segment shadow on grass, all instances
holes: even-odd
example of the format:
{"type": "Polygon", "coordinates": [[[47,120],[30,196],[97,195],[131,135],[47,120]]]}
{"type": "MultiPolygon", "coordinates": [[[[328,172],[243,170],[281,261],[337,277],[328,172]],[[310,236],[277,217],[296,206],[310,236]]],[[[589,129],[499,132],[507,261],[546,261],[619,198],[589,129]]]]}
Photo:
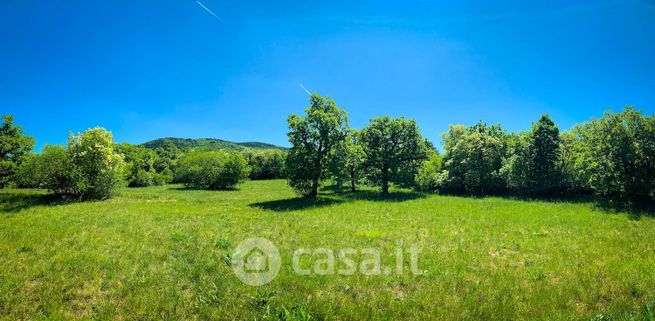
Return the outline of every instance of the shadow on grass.
{"type": "Polygon", "coordinates": [[[295,198],[262,202],[254,203],[250,204],[251,207],[259,208],[268,210],[279,211],[288,211],[301,210],[311,208],[315,208],[328,206],[341,203],[345,201],[340,199],[321,196],[316,197],[318,198],[295,198]]]}
{"type": "Polygon", "coordinates": [[[73,202],[64,200],[60,196],[49,194],[38,194],[16,193],[0,193],[0,211],[5,212],[18,212],[22,210],[37,206],[49,206],[69,203],[73,202]]]}
{"type": "Polygon", "coordinates": [[[322,191],[331,191],[320,195],[316,198],[294,198],[254,203],[249,205],[252,207],[276,211],[286,211],[301,210],[311,208],[324,207],[347,202],[351,202],[359,200],[387,202],[402,202],[427,197],[427,194],[423,193],[406,191],[397,191],[391,192],[385,195],[377,191],[370,191],[370,190],[351,192],[341,191],[333,191],[329,189],[322,189],[322,191]]]}
{"type": "MultiPolygon", "coordinates": [[[[655,217],[655,205],[646,201],[629,203],[619,201],[611,199],[601,199],[591,194],[580,194],[568,195],[564,194],[560,195],[542,196],[501,195],[489,195],[491,196],[498,197],[510,200],[526,201],[527,202],[534,201],[558,203],[583,204],[589,204],[596,210],[611,214],[627,213],[631,219],[639,219],[642,217],[655,217]]],[[[448,194],[455,196],[477,198],[481,196],[475,196],[456,194],[448,194]]],[[[487,197],[482,195],[482,198],[487,197]]]]}
{"type": "Polygon", "coordinates": [[[655,218],[655,204],[647,203],[639,203],[631,205],[604,200],[595,200],[594,207],[599,210],[609,213],[628,213],[631,219],[638,220],[642,217],[648,217],[655,218]]]}
{"type": "Polygon", "coordinates": [[[239,191],[240,189],[236,187],[220,189],[209,189],[198,187],[194,187],[188,186],[190,187],[182,186],[178,186],[176,187],[171,187],[167,188],[168,190],[183,191],[239,191]]]}
{"type": "Polygon", "coordinates": [[[400,202],[418,199],[427,197],[427,194],[418,192],[406,191],[396,191],[383,194],[378,191],[374,191],[366,190],[367,191],[343,192],[338,192],[334,194],[338,196],[350,201],[359,200],[375,201],[388,202],[400,202]]]}

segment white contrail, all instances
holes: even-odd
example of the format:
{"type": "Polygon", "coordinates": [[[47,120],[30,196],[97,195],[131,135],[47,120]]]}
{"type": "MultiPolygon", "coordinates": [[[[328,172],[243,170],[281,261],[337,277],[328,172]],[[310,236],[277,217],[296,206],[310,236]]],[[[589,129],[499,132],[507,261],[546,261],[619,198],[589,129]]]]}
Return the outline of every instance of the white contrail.
{"type": "Polygon", "coordinates": [[[311,93],[304,87],[302,83],[299,83],[300,87],[309,95],[311,96],[311,93]]]}
{"type": "Polygon", "coordinates": [[[199,6],[200,6],[205,10],[216,18],[223,23],[225,23],[222,19],[211,10],[201,3],[200,1],[196,1],[199,6]]]}

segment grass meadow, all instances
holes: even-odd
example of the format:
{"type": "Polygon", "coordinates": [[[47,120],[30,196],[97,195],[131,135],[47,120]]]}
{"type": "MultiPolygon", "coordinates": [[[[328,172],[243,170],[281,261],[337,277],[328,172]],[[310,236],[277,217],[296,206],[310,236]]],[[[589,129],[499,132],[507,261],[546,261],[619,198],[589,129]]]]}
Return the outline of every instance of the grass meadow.
{"type": "Polygon", "coordinates": [[[298,199],[283,180],[249,181],[232,191],[205,191],[184,189],[181,185],[122,189],[117,197],[103,202],[61,203],[40,191],[0,189],[0,318],[4,320],[114,319],[133,320],[297,320],[448,320],[481,319],[528,320],[655,319],[655,220],[651,217],[607,212],[588,202],[555,202],[443,196],[396,190],[384,199],[371,189],[349,194],[324,189],[317,200],[298,199]],[[418,265],[424,274],[378,275],[297,275],[292,268],[292,253],[299,248],[381,248],[382,262],[386,267],[394,264],[393,252],[401,239],[403,246],[419,245],[418,265]],[[240,241],[255,236],[267,238],[277,246],[282,256],[282,268],[272,283],[259,287],[245,285],[234,275],[230,262],[233,249],[240,241]]]}

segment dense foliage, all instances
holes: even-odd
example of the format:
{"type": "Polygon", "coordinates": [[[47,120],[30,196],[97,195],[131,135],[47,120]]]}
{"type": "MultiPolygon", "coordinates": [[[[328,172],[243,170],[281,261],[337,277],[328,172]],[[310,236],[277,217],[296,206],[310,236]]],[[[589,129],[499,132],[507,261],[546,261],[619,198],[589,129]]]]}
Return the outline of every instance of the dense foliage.
{"type": "Polygon", "coordinates": [[[217,190],[234,188],[248,177],[249,170],[246,159],[241,153],[222,151],[212,151],[208,152],[198,152],[190,153],[183,157],[178,163],[176,175],[176,180],[191,188],[208,189],[217,190]]]}
{"type": "Polygon", "coordinates": [[[12,179],[17,169],[20,165],[24,157],[32,152],[35,142],[33,137],[25,135],[22,127],[14,125],[14,118],[10,115],[4,115],[2,118],[2,124],[0,127],[0,188],[5,187],[12,179]]]}
{"type": "Polygon", "coordinates": [[[169,160],[162,160],[160,153],[144,147],[125,143],[117,145],[119,152],[123,154],[127,164],[125,172],[125,178],[129,187],[143,187],[157,185],[161,185],[173,181],[173,173],[170,167],[169,160]]]}
{"type": "Polygon", "coordinates": [[[451,126],[448,132],[444,134],[444,148],[446,152],[440,172],[435,177],[421,171],[420,187],[424,189],[426,177],[434,177],[436,181],[434,189],[445,192],[474,194],[478,195],[508,193],[535,195],[550,195],[584,193],[589,192],[621,204],[644,204],[655,201],[655,117],[645,115],[628,106],[623,112],[617,113],[608,112],[602,117],[576,126],[567,132],[561,133],[555,124],[547,115],[543,115],[527,133],[506,134],[499,125],[490,126],[480,123],[473,126],[451,126]]]}
{"type": "Polygon", "coordinates": [[[239,143],[211,138],[199,138],[195,139],[187,138],[175,138],[170,137],[153,140],[142,144],[144,147],[155,150],[159,148],[169,148],[173,146],[178,149],[184,151],[213,151],[217,150],[242,151],[249,149],[265,150],[266,149],[283,150],[283,148],[274,145],[258,142],[247,142],[239,143]]]}
{"type": "Polygon", "coordinates": [[[256,143],[250,148],[245,147],[248,143],[239,144],[238,151],[197,151],[185,144],[209,146],[225,143],[219,140],[195,140],[161,139],[139,146],[128,144],[113,145],[112,134],[101,128],[92,129],[80,135],[72,135],[66,147],[46,146],[40,154],[31,154],[35,142],[13,123],[13,117],[4,115],[0,133],[0,187],[11,183],[21,187],[46,188],[55,193],[77,198],[100,199],[110,197],[123,180],[131,187],[157,185],[177,181],[193,188],[218,189],[233,188],[245,179],[268,179],[287,178],[290,186],[302,196],[315,197],[323,180],[330,179],[338,189],[347,184],[352,192],[361,183],[377,186],[386,194],[391,184],[434,192],[477,195],[513,194],[531,196],[545,196],[593,194],[620,205],[648,204],[655,201],[655,116],[644,115],[630,106],[618,113],[611,112],[562,132],[548,115],[542,115],[527,132],[508,133],[499,125],[488,125],[482,122],[471,126],[451,125],[443,136],[443,155],[438,152],[431,143],[423,138],[415,121],[402,118],[376,117],[361,132],[348,127],[347,115],[332,99],[313,94],[305,115],[288,117],[290,150],[274,149],[255,149],[268,146],[256,143]]]}
{"type": "Polygon", "coordinates": [[[285,177],[284,166],[286,155],[285,151],[273,149],[269,149],[267,150],[249,150],[244,152],[244,156],[246,157],[250,171],[249,178],[253,180],[270,179],[277,179],[285,177]]]}
{"type": "Polygon", "coordinates": [[[361,131],[360,140],[365,157],[364,164],[369,182],[381,187],[382,193],[388,193],[390,182],[403,186],[414,186],[414,179],[422,163],[428,156],[428,147],[421,135],[415,121],[402,118],[393,118],[386,116],[372,119],[369,124],[361,131]]]}
{"type": "Polygon", "coordinates": [[[330,158],[329,165],[329,172],[337,189],[341,189],[344,183],[348,183],[350,191],[354,192],[357,188],[357,184],[362,180],[364,168],[363,166],[366,156],[360,142],[360,136],[358,130],[350,129],[345,138],[338,144],[330,158]]]}
{"type": "Polygon", "coordinates": [[[111,197],[122,184],[124,165],[123,155],[116,150],[111,133],[102,128],[87,129],[83,134],[70,136],[66,147],[54,146],[45,146],[39,155],[30,156],[18,169],[19,177],[16,181],[18,185],[28,187],[38,187],[47,189],[56,194],[70,198],[83,199],[105,199],[111,197]]]}
{"type": "Polygon", "coordinates": [[[445,192],[464,193],[480,195],[499,193],[505,191],[505,183],[500,174],[503,161],[507,154],[507,136],[499,125],[489,126],[481,122],[473,126],[467,127],[459,125],[450,127],[448,132],[443,135],[445,154],[443,162],[443,167],[441,187],[445,192]]]}
{"type": "Polygon", "coordinates": [[[310,101],[310,105],[306,110],[306,116],[290,115],[288,119],[288,124],[290,131],[287,135],[292,146],[286,160],[286,166],[289,185],[298,193],[303,196],[312,197],[316,196],[323,176],[328,172],[327,165],[329,158],[347,135],[347,113],[339,108],[332,99],[322,97],[317,94],[312,94],[310,101]]]}
{"type": "Polygon", "coordinates": [[[505,176],[508,187],[517,193],[537,195],[554,193],[564,187],[561,178],[561,160],[560,149],[561,144],[559,130],[552,120],[546,115],[542,115],[538,122],[533,125],[529,133],[518,135],[512,135],[509,140],[510,148],[509,154],[501,171],[505,176]]]}

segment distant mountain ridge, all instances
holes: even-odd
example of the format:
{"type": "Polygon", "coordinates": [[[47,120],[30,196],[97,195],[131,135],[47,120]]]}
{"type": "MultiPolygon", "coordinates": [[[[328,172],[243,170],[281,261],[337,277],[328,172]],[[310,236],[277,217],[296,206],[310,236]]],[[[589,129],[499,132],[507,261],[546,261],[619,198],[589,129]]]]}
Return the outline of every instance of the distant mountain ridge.
{"type": "Polygon", "coordinates": [[[285,150],[287,148],[271,144],[260,142],[234,142],[211,138],[199,138],[195,139],[191,138],[184,138],[166,137],[149,141],[140,145],[150,149],[154,149],[171,144],[182,150],[222,150],[239,151],[249,149],[260,149],[258,150],[269,149],[285,150]]]}

